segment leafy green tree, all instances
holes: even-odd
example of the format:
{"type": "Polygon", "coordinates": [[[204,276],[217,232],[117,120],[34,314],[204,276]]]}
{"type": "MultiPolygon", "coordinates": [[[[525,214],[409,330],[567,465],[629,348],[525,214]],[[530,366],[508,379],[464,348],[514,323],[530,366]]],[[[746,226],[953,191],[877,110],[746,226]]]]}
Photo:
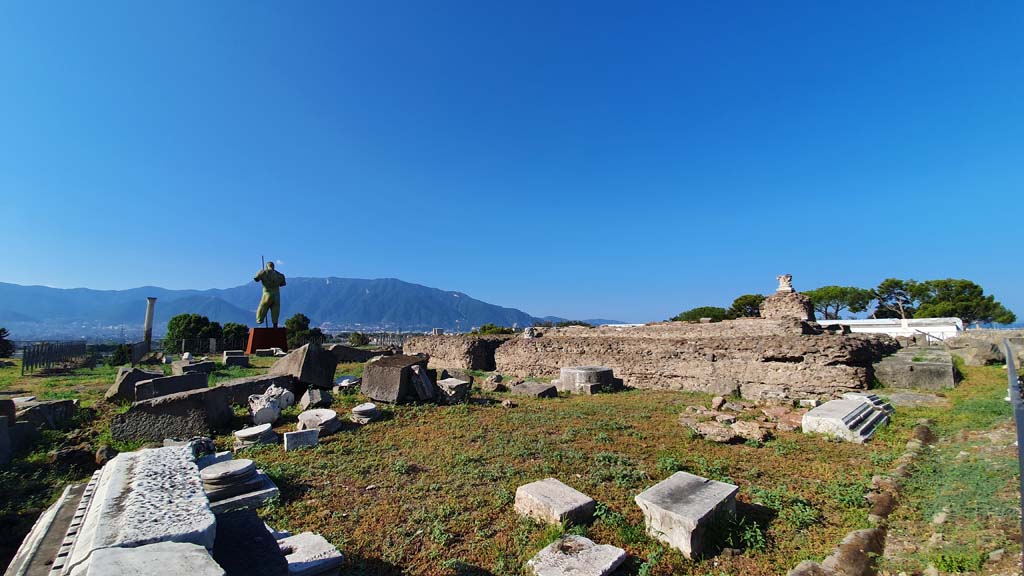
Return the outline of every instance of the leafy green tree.
{"type": "Polygon", "coordinates": [[[358,332],[354,332],[349,335],[348,340],[349,345],[356,347],[368,345],[370,342],[370,337],[364,333],[358,332]]]}
{"type": "Polygon", "coordinates": [[[554,327],[559,328],[578,326],[590,328],[594,327],[594,325],[583,321],[577,320],[567,320],[565,321],[561,321],[554,324],[554,327]]]}
{"type": "Polygon", "coordinates": [[[865,311],[874,298],[873,291],[850,286],[841,286],[829,285],[802,293],[811,299],[815,312],[825,319],[835,320],[840,318],[840,314],[845,310],[855,313],[865,311]]]}
{"type": "Polygon", "coordinates": [[[293,349],[303,345],[311,341],[318,341],[322,340],[323,334],[319,327],[310,328],[310,319],[302,313],[298,313],[286,320],[285,325],[287,332],[287,340],[289,348],[293,349]]]}
{"type": "Polygon", "coordinates": [[[873,314],[874,318],[913,318],[919,304],[920,284],[913,280],[903,280],[895,278],[888,278],[883,281],[871,292],[876,302],[876,308],[873,314]]]}
{"type": "Polygon", "coordinates": [[[471,334],[487,335],[491,335],[514,334],[515,332],[512,328],[508,327],[498,326],[492,323],[487,323],[472,331],[471,334]]]}
{"type": "Polygon", "coordinates": [[[165,350],[177,352],[182,349],[182,342],[185,341],[185,351],[197,352],[204,348],[200,342],[205,339],[222,337],[222,328],[219,323],[210,321],[207,317],[196,314],[180,314],[171,318],[168,323],[167,334],[165,338],[165,350]]]}
{"type": "Polygon", "coordinates": [[[10,333],[5,327],[0,327],[0,358],[8,358],[14,353],[14,345],[9,339],[10,333]]]}
{"type": "Polygon", "coordinates": [[[760,294],[747,294],[736,298],[727,312],[729,318],[759,317],[761,305],[766,297],[760,294]]]}
{"type": "Polygon", "coordinates": [[[1015,314],[1000,303],[996,301],[992,295],[985,295],[982,287],[974,282],[963,279],[928,280],[919,284],[917,289],[920,305],[914,315],[915,318],[958,317],[966,324],[989,323],[997,323],[1006,324],[1015,322],[1016,318],[1015,314]]]}
{"type": "Polygon", "coordinates": [[[237,323],[229,322],[224,324],[222,331],[222,336],[225,342],[234,343],[245,342],[247,338],[249,329],[248,326],[237,323]]]}
{"type": "Polygon", "coordinates": [[[115,348],[112,355],[108,358],[107,363],[110,366],[122,366],[131,363],[131,346],[127,344],[121,344],[115,348]]]}
{"type": "Polygon", "coordinates": [[[694,322],[698,321],[702,318],[710,318],[712,322],[716,322],[724,320],[729,317],[727,309],[719,307],[704,306],[695,308],[685,311],[670,319],[672,321],[681,321],[694,322]]]}

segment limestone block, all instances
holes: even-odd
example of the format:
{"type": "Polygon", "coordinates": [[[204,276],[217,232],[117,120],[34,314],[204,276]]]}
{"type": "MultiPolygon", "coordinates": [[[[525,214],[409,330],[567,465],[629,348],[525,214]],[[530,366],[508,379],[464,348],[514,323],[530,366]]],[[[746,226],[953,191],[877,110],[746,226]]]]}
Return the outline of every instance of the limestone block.
{"type": "Polygon", "coordinates": [[[514,508],[518,514],[531,517],[543,522],[558,524],[566,522],[581,524],[589,522],[592,518],[596,505],[593,499],[554,478],[549,478],[517,487],[514,508]]]}
{"type": "Polygon", "coordinates": [[[135,401],[146,400],[177,393],[208,388],[208,374],[200,372],[192,372],[185,374],[155,378],[136,382],[135,387],[135,401]]]}
{"type": "Polygon", "coordinates": [[[558,390],[575,394],[592,394],[603,391],[610,391],[616,386],[612,368],[598,366],[561,367],[558,380],[554,382],[558,390]]]}
{"type": "Polygon", "coordinates": [[[173,567],[174,573],[191,576],[224,576],[225,572],[214,560],[206,548],[194,544],[177,542],[161,542],[132,548],[109,548],[95,551],[87,564],[76,567],[70,576],[106,576],[115,574],[121,576],[146,576],[167,573],[169,567],[173,567]]]}
{"type": "Polygon", "coordinates": [[[300,382],[310,387],[325,389],[330,389],[333,384],[337,361],[334,355],[324,350],[316,343],[309,343],[289,353],[274,363],[267,374],[274,375],[292,375],[300,382]]]}
{"type": "Polygon", "coordinates": [[[541,398],[553,398],[558,396],[557,389],[554,385],[536,381],[527,381],[511,387],[510,392],[517,395],[541,398]]]}
{"type": "Polygon", "coordinates": [[[194,373],[198,373],[209,374],[216,370],[216,366],[214,362],[207,360],[196,362],[189,360],[172,361],[172,375],[180,375],[194,373]]]}
{"type": "Polygon", "coordinates": [[[305,532],[278,540],[278,544],[288,563],[288,576],[316,576],[322,574],[336,574],[344,559],[343,555],[332,545],[320,535],[309,532],[305,532]]]}
{"type": "Polygon", "coordinates": [[[225,352],[222,361],[225,367],[240,367],[245,368],[250,367],[250,364],[248,356],[240,355],[228,355],[225,352]]]}
{"type": "Polygon", "coordinates": [[[649,534],[677,549],[688,558],[693,558],[701,553],[705,546],[704,535],[707,527],[717,513],[724,512],[735,512],[735,496],[738,490],[737,486],[704,478],[684,472],[676,473],[636,496],[635,501],[644,513],[646,526],[649,534]]]}
{"type": "Polygon", "coordinates": [[[417,396],[412,383],[413,372],[411,368],[415,365],[426,369],[428,361],[425,357],[403,355],[395,355],[382,357],[366,365],[360,389],[363,394],[373,400],[382,402],[395,403],[402,403],[416,400],[417,396]]]}
{"type": "Polygon", "coordinates": [[[315,428],[312,429],[289,432],[284,433],[284,451],[291,451],[299,448],[316,446],[318,444],[319,430],[315,428]]]}
{"type": "Polygon", "coordinates": [[[135,384],[142,381],[156,378],[160,378],[164,376],[163,371],[159,372],[145,371],[137,368],[129,367],[120,367],[114,383],[110,386],[105,395],[105,400],[112,403],[129,402],[136,400],[135,393],[135,384]]]}
{"type": "Polygon", "coordinates": [[[526,563],[527,567],[537,576],[607,576],[625,561],[627,555],[624,550],[610,545],[598,545],[588,538],[574,535],[565,535],[546,547],[526,563]]]}
{"type": "Polygon", "coordinates": [[[410,367],[412,374],[410,380],[418,400],[425,401],[431,401],[436,399],[438,393],[430,375],[428,370],[418,364],[410,367]]]}
{"type": "Polygon", "coordinates": [[[954,366],[950,353],[935,347],[913,347],[904,349],[873,364],[874,377],[886,387],[932,390],[940,390],[954,388],[959,383],[959,375],[954,366]]]}
{"type": "Polygon", "coordinates": [[[166,438],[189,438],[209,435],[212,430],[221,428],[229,424],[233,415],[224,390],[219,388],[207,388],[163,396],[134,403],[125,414],[115,414],[110,425],[114,439],[122,441],[136,440],[155,441],[162,441],[166,438]]]}
{"type": "Polygon", "coordinates": [[[74,569],[84,565],[96,551],[109,548],[131,548],[162,542],[188,543],[210,550],[213,546],[216,530],[215,518],[209,507],[190,449],[183,446],[151,449],[119,454],[102,469],[76,541],[68,559],[67,566],[74,569]]]}

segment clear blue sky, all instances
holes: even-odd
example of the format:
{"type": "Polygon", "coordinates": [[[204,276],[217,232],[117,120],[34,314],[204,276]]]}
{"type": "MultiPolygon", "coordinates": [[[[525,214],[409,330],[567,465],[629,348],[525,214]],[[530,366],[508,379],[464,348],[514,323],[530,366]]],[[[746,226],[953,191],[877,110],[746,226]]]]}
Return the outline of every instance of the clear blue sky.
{"type": "Polygon", "coordinates": [[[797,290],[828,284],[874,285],[885,277],[973,279],[1024,317],[1024,269],[1020,261],[1024,142],[1024,4],[1017,2],[662,2],[374,2],[6,2],[0,5],[0,198],[6,259],[0,281],[68,287],[121,288],[145,285],[185,288],[229,287],[251,280],[261,254],[282,262],[280,270],[294,276],[392,277],[451,290],[537,314],[655,321],[697,305],[728,305],[736,294],[773,291],[777,273],[792,272],[797,290]]]}

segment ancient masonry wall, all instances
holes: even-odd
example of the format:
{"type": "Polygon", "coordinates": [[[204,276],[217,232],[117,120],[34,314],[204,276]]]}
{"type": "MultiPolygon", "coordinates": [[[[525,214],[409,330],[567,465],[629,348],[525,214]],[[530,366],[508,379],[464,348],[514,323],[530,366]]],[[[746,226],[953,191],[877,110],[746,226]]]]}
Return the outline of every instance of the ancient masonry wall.
{"type": "MultiPolygon", "coordinates": [[[[666,323],[630,328],[573,328],[545,330],[540,337],[531,339],[516,337],[503,342],[494,352],[495,370],[508,375],[551,377],[557,376],[561,367],[580,365],[599,365],[611,367],[627,386],[644,389],[671,389],[721,394],[736,393],[751,399],[792,399],[810,397],[837,397],[846,392],[866,389],[870,381],[871,363],[896,350],[895,340],[885,336],[840,334],[823,332],[814,324],[788,319],[743,319],[710,324],[666,323]]],[[[429,353],[437,366],[445,366],[451,352],[434,337],[418,339],[415,351],[429,353]]]]}
{"type": "Polygon", "coordinates": [[[424,336],[408,338],[403,345],[403,353],[413,355],[423,352],[431,356],[431,365],[439,367],[489,371],[495,371],[495,350],[512,337],[503,336],[440,335],[442,336],[424,336]]]}

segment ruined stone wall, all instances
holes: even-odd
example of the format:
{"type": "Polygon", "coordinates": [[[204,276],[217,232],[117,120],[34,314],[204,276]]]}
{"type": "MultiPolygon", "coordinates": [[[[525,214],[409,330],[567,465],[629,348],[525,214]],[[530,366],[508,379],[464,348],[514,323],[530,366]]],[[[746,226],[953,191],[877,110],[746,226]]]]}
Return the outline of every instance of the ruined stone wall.
{"type": "Polygon", "coordinates": [[[495,350],[510,337],[504,336],[438,335],[440,336],[419,336],[406,339],[403,345],[403,353],[411,355],[425,353],[430,356],[430,366],[440,368],[454,368],[490,371],[495,370],[495,350]]]}
{"type": "Polygon", "coordinates": [[[896,349],[895,341],[885,336],[818,333],[814,325],[787,320],[749,319],[710,324],[667,323],[636,328],[588,330],[548,330],[542,337],[530,340],[518,338],[503,344],[495,353],[497,371],[518,376],[556,376],[561,366],[600,365],[611,367],[626,385],[638,388],[685,390],[722,394],[736,392],[750,399],[792,399],[804,397],[835,397],[845,392],[866,389],[870,380],[871,362],[896,349]]]}

